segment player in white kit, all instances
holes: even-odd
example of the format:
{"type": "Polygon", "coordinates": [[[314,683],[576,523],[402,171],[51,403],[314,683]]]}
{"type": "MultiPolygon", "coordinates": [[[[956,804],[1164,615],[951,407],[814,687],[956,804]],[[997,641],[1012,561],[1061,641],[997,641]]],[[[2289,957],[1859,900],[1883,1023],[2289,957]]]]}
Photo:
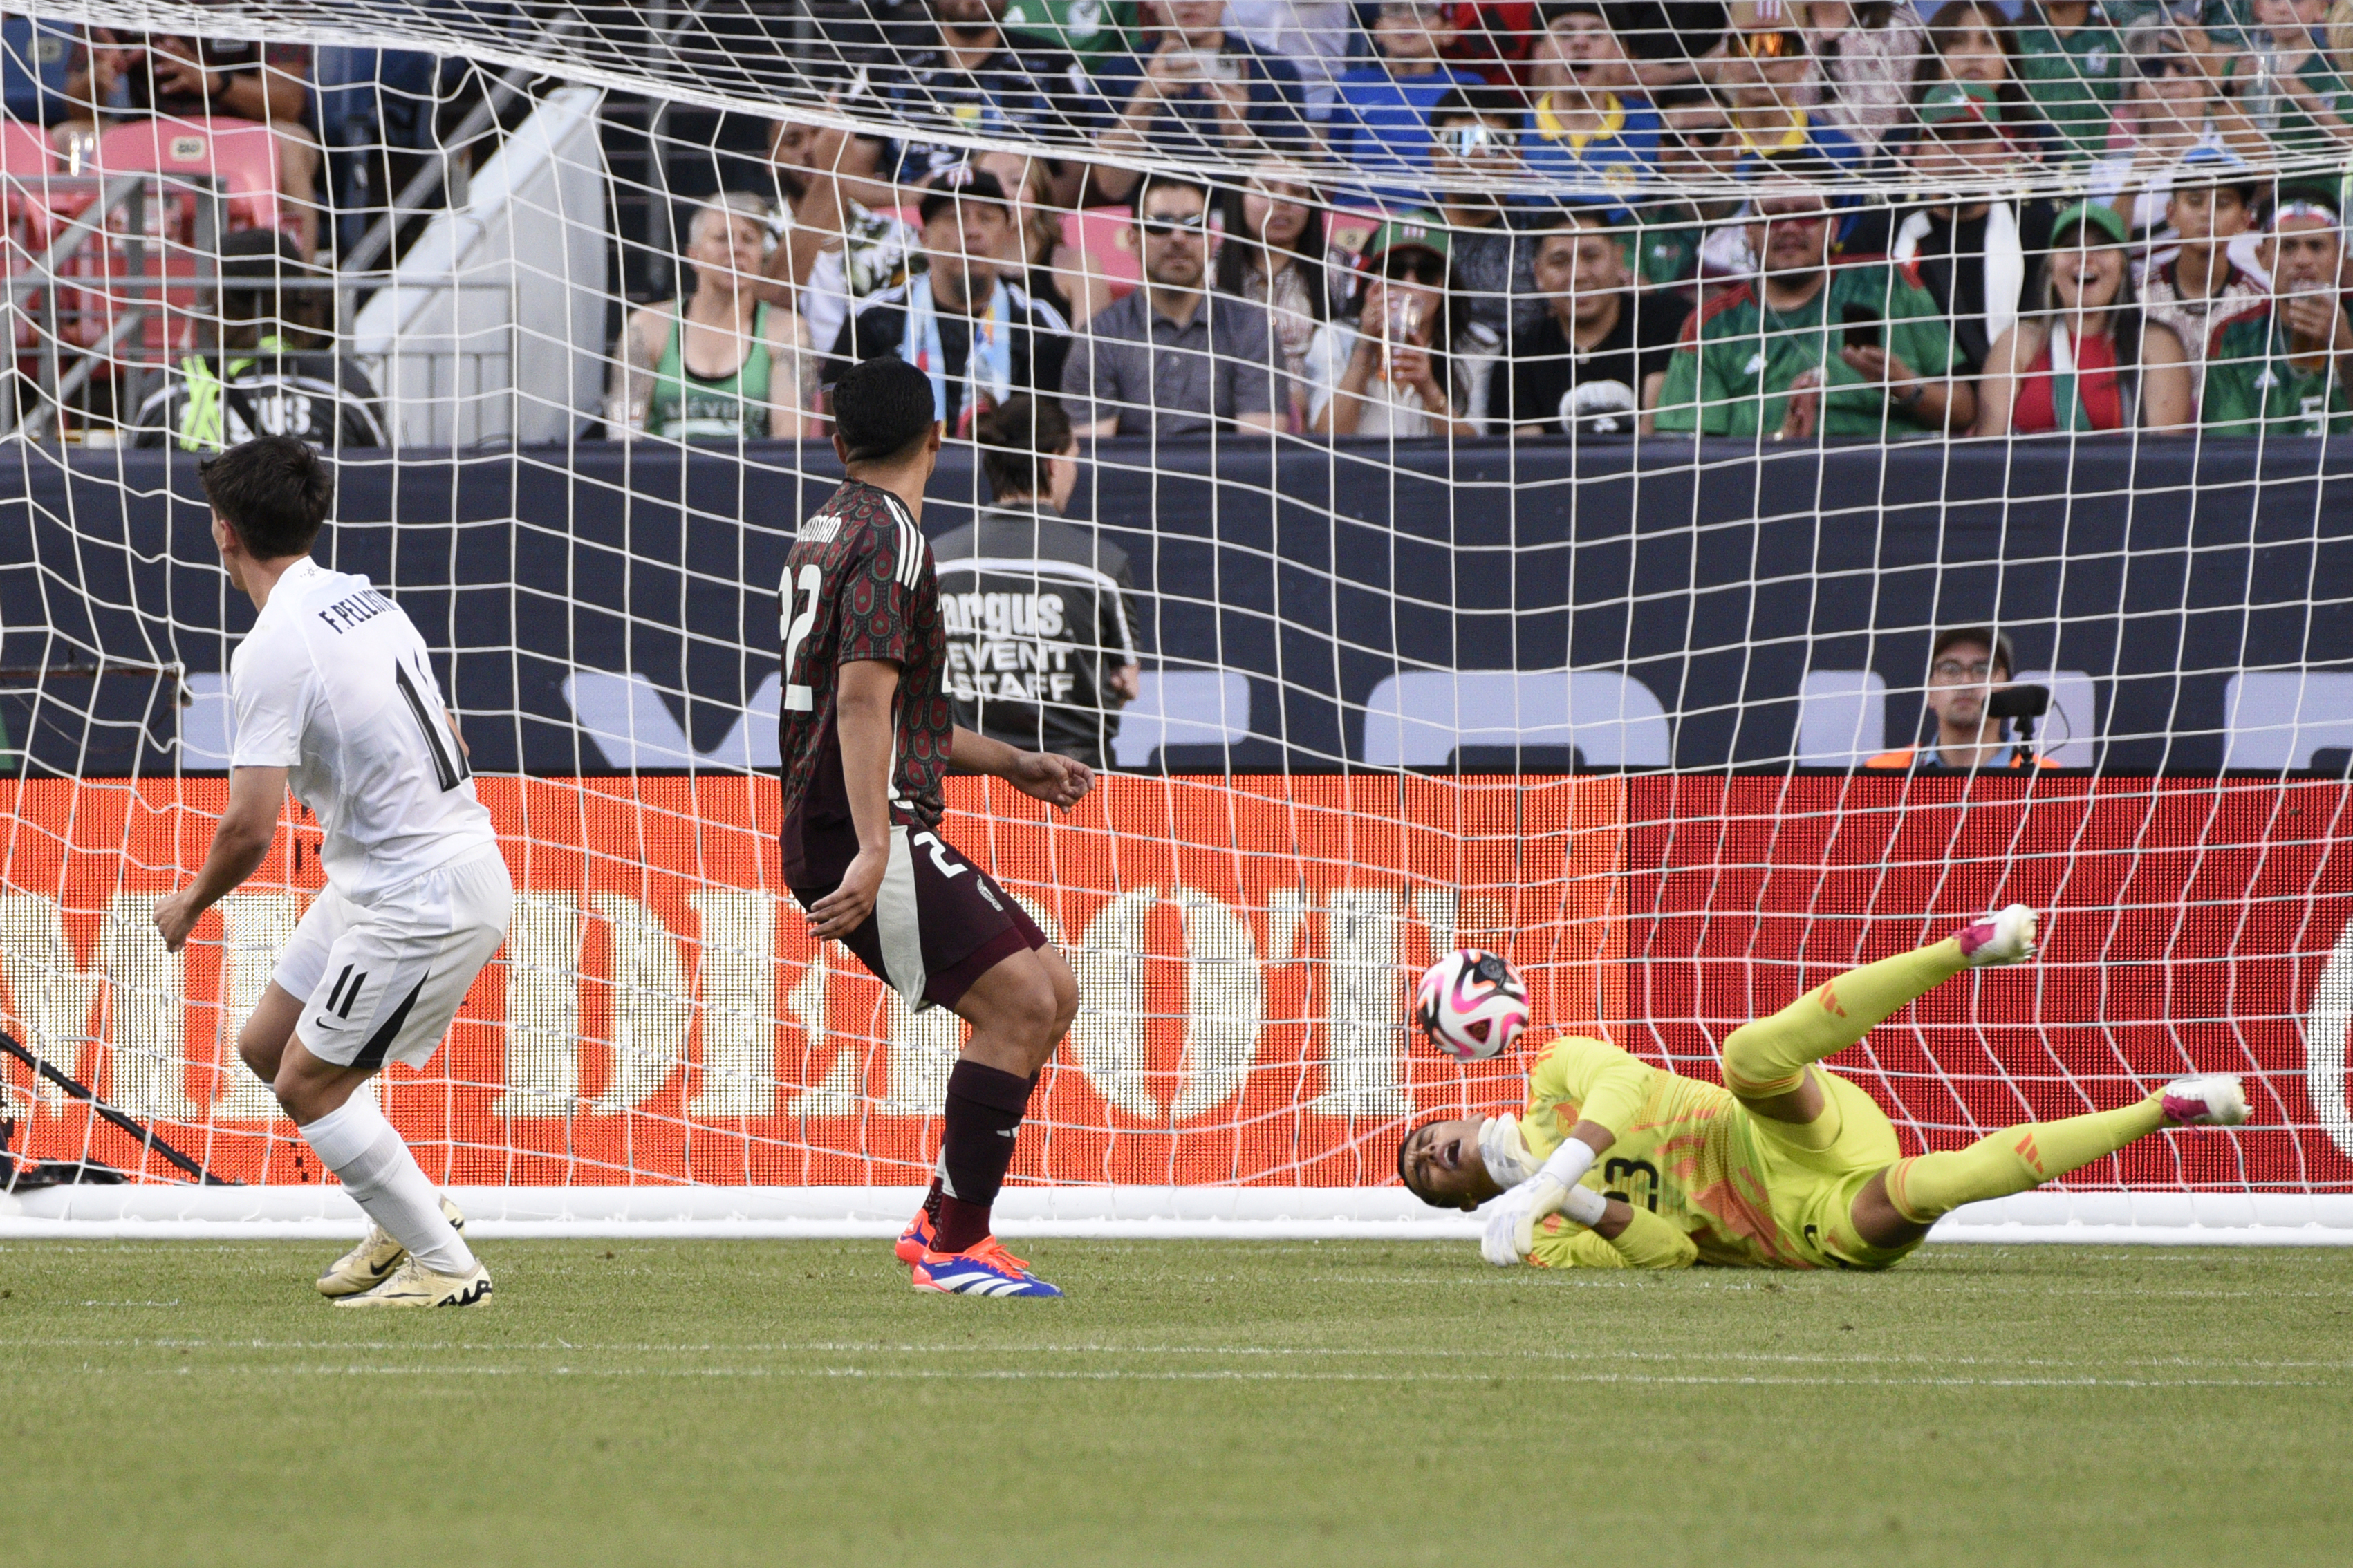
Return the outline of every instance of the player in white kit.
{"type": "Polygon", "coordinates": [[[488,1301],[492,1282],[459,1233],[457,1211],[441,1199],[364,1084],[390,1060],[422,1066],[438,1046],[480,968],[502,943],[514,898],[508,871],[417,629],[366,577],[329,571],[308,555],[332,502],[332,479],[317,453],[293,438],[267,437],[235,447],[200,469],[225,569],[260,613],[230,662],[235,721],[228,804],[195,881],[157,906],[153,918],[168,947],[178,950],[203,913],[257,868],[276,834],[288,785],[321,823],[326,887],[306,913],[238,1040],[240,1054],[374,1224],[368,1237],[317,1281],[320,1291],[344,1306],[462,1306],[488,1301]]]}

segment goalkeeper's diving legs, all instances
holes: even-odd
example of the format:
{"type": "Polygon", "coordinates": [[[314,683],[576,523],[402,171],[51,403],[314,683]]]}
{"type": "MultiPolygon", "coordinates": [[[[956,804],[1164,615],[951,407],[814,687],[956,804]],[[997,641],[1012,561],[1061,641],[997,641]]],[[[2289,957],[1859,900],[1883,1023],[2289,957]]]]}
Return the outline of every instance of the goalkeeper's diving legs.
{"type": "Polygon", "coordinates": [[[2223,1126],[2242,1124],[2250,1116],[2240,1079],[2223,1074],[2179,1079],[2132,1106],[2050,1122],[2020,1124],[1989,1135],[1965,1149],[1902,1159],[1872,1179],[1854,1200],[1851,1217],[1862,1239],[1873,1246],[1899,1247],[1921,1238],[1935,1220],[1964,1204],[2021,1194],[2121,1150],[2131,1142],[2168,1126],[2223,1126]]]}
{"type": "Polygon", "coordinates": [[[1828,1150],[1841,1131],[1836,1100],[1826,1094],[1810,1069],[1811,1065],[1859,1042],[1875,1025],[1964,968],[2021,961],[2034,952],[2035,916],[2025,905],[2012,905],[1946,940],[1848,972],[1809,992],[1774,1015],[1742,1026],[1726,1038],[1722,1054],[1725,1085],[1751,1112],[1784,1125],[1783,1136],[1802,1147],[1828,1150]]]}

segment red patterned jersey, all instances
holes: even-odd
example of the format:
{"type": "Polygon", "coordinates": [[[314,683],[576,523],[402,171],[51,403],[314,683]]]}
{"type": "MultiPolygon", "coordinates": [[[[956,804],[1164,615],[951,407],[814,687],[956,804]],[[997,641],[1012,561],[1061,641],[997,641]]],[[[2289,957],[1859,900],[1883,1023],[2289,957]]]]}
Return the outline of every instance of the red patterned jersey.
{"type": "Polygon", "coordinates": [[[902,500],[879,488],[851,479],[804,523],[786,561],[779,594],[784,687],[780,712],[784,868],[788,886],[822,889],[837,883],[857,848],[837,729],[836,684],[841,665],[867,659],[899,665],[891,801],[893,820],[936,827],[944,810],[942,782],[950,756],[955,719],[943,679],[947,647],[931,549],[902,500]]]}

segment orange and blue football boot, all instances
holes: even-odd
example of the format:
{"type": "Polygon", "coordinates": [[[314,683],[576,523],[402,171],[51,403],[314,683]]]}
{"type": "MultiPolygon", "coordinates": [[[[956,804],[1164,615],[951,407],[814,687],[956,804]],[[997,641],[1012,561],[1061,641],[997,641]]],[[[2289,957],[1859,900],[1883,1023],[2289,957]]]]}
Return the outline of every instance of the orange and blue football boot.
{"type": "Polygon", "coordinates": [[[935,1235],[935,1228],[927,1207],[920,1207],[900,1234],[894,1247],[895,1255],[901,1262],[912,1265],[919,1261],[931,1246],[935,1235]]]}
{"type": "Polygon", "coordinates": [[[943,1253],[927,1249],[913,1268],[911,1284],[918,1290],[996,1297],[1059,1298],[1063,1294],[1058,1288],[1030,1274],[1028,1264],[1009,1254],[991,1236],[960,1253],[943,1253]]]}

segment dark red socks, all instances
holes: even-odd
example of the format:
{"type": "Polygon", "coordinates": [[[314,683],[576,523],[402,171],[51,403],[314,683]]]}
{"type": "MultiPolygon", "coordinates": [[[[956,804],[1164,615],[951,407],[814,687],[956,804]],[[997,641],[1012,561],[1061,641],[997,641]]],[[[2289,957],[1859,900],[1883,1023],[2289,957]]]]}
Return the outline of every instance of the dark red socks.
{"type": "Polygon", "coordinates": [[[953,1068],[947,1083],[941,1150],[941,1173],[925,1205],[937,1228],[932,1248],[942,1253],[964,1251],[991,1234],[991,1209],[1009,1165],[1034,1079],[1020,1077],[962,1058],[953,1068]]]}

